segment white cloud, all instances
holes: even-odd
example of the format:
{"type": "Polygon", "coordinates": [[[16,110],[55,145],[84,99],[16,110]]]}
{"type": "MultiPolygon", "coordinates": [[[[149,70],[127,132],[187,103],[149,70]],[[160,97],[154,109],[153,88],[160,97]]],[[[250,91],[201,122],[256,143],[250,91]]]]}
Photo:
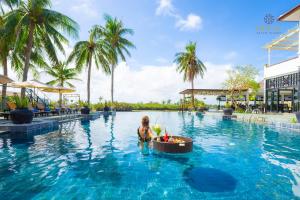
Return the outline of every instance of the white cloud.
{"type": "Polygon", "coordinates": [[[231,60],[235,59],[238,55],[239,54],[235,51],[232,51],[228,52],[226,55],[225,53],[224,59],[227,60],[231,60]]]}
{"type": "Polygon", "coordinates": [[[182,31],[196,31],[201,29],[202,27],[202,18],[198,15],[191,13],[185,19],[176,11],[174,6],[173,5],[172,0],[159,0],[158,2],[158,6],[156,10],[156,15],[167,15],[172,17],[175,18],[176,22],[176,27],[177,27],[182,31]]]}
{"type": "Polygon", "coordinates": [[[172,3],[172,0],[159,0],[158,2],[158,6],[156,10],[156,15],[172,15],[174,12],[174,7],[172,3]]]}
{"type": "MultiPolygon", "coordinates": [[[[115,73],[115,100],[119,101],[134,102],[139,102],[160,101],[170,99],[173,101],[178,101],[180,97],[179,92],[187,88],[190,88],[190,83],[182,81],[182,74],[177,73],[175,64],[158,66],[152,65],[144,66],[137,70],[134,69],[130,66],[123,62],[117,66],[115,73]]],[[[226,70],[232,68],[231,64],[217,65],[212,63],[206,62],[207,71],[203,79],[199,78],[195,81],[195,88],[221,88],[226,76],[226,70]],[[217,77],[214,79],[210,78],[212,77],[217,77]]],[[[92,102],[97,102],[100,96],[107,100],[110,100],[110,77],[103,74],[100,69],[98,72],[94,66],[92,73],[91,86],[91,98],[92,102]]],[[[85,71],[80,76],[83,81],[75,83],[77,90],[83,100],[86,99],[86,88],[87,72],[85,71]]],[[[217,97],[213,97],[208,100],[211,103],[216,102],[213,100],[217,97]]]]}
{"type": "Polygon", "coordinates": [[[77,0],[71,3],[73,4],[70,7],[71,11],[76,12],[83,16],[88,17],[99,17],[99,13],[98,12],[95,8],[97,8],[92,4],[94,4],[93,0],[77,0]]]}
{"type": "Polygon", "coordinates": [[[199,16],[191,13],[191,14],[188,15],[186,19],[179,19],[176,24],[177,28],[178,26],[181,31],[187,31],[200,30],[202,27],[202,18],[199,16]]]}
{"type": "Polygon", "coordinates": [[[160,64],[164,64],[171,63],[170,60],[167,59],[162,57],[157,57],[159,58],[155,59],[156,62],[160,64]]]}

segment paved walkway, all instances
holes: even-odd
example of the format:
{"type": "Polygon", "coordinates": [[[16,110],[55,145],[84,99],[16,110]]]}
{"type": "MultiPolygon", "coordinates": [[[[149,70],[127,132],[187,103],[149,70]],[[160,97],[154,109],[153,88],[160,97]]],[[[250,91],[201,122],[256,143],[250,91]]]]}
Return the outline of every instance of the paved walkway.
{"type": "MultiPolygon", "coordinates": [[[[291,123],[291,122],[293,118],[296,119],[296,118],[295,114],[291,113],[275,113],[257,114],[239,113],[234,113],[234,115],[236,115],[238,120],[245,121],[250,122],[248,121],[263,120],[269,123],[273,122],[275,123],[279,122],[284,123],[291,123]]],[[[218,115],[222,116],[223,114],[223,112],[206,112],[207,115],[218,115]]]]}

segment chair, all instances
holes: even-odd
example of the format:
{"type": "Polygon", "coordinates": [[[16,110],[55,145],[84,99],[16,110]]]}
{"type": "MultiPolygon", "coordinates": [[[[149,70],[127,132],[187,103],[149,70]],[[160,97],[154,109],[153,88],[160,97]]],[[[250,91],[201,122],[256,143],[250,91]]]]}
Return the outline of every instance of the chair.
{"type": "Polygon", "coordinates": [[[37,107],[41,114],[41,115],[45,115],[48,116],[49,114],[50,112],[51,114],[51,111],[47,109],[46,108],[44,104],[42,103],[37,103],[37,107]]]}
{"type": "Polygon", "coordinates": [[[40,113],[39,110],[33,107],[31,103],[28,105],[28,109],[32,111],[34,115],[34,117],[38,117],[36,116],[41,115],[41,111],[40,113]]]}
{"type": "Polygon", "coordinates": [[[59,115],[60,113],[60,108],[53,108],[55,109],[51,109],[50,111],[52,115],[59,115]]]}
{"type": "Polygon", "coordinates": [[[72,110],[65,105],[62,105],[61,108],[61,112],[64,114],[71,114],[72,112],[72,110]]]}
{"type": "Polygon", "coordinates": [[[5,117],[3,118],[7,120],[10,118],[10,111],[17,109],[16,108],[16,104],[12,102],[6,102],[6,105],[8,109],[7,112],[0,112],[0,116],[1,116],[5,117]]]}

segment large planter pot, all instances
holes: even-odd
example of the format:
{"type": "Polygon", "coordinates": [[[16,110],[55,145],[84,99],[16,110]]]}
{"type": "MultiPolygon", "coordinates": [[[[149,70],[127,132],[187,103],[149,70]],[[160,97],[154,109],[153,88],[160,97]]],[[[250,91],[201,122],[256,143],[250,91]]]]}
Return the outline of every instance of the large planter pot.
{"type": "Polygon", "coordinates": [[[17,109],[10,112],[11,119],[14,124],[22,124],[31,123],[33,119],[33,112],[27,109],[17,109]]]}
{"type": "Polygon", "coordinates": [[[224,108],[223,111],[224,115],[232,115],[233,113],[233,109],[231,108],[224,108]]]}
{"type": "Polygon", "coordinates": [[[204,107],[200,107],[199,109],[198,107],[198,112],[205,112],[206,110],[206,108],[204,107]]]}
{"type": "Polygon", "coordinates": [[[81,109],[81,114],[89,114],[90,112],[90,108],[86,106],[82,108],[81,109]]]}
{"type": "Polygon", "coordinates": [[[295,114],[297,119],[297,122],[300,123],[300,112],[296,112],[295,114]]]}

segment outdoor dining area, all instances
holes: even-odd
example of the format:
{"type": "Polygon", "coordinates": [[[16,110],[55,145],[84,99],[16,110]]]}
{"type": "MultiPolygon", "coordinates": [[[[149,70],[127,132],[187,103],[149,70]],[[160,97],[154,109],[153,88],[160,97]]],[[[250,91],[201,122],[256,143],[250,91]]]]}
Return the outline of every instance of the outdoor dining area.
{"type": "Polygon", "coordinates": [[[68,93],[74,93],[76,89],[59,86],[54,86],[43,83],[37,80],[23,81],[25,82],[14,81],[8,77],[0,74],[0,84],[4,85],[8,88],[16,88],[18,89],[25,88],[25,98],[21,98],[20,93],[16,92],[6,92],[5,96],[2,95],[1,102],[1,107],[0,116],[7,120],[11,120],[15,124],[31,123],[33,117],[45,117],[57,115],[63,115],[76,114],[79,110],[79,106],[71,108],[63,104],[62,99],[62,95],[68,93]],[[59,96],[59,101],[54,105],[50,105],[50,99],[46,95],[46,93],[57,93],[59,96]]]}

